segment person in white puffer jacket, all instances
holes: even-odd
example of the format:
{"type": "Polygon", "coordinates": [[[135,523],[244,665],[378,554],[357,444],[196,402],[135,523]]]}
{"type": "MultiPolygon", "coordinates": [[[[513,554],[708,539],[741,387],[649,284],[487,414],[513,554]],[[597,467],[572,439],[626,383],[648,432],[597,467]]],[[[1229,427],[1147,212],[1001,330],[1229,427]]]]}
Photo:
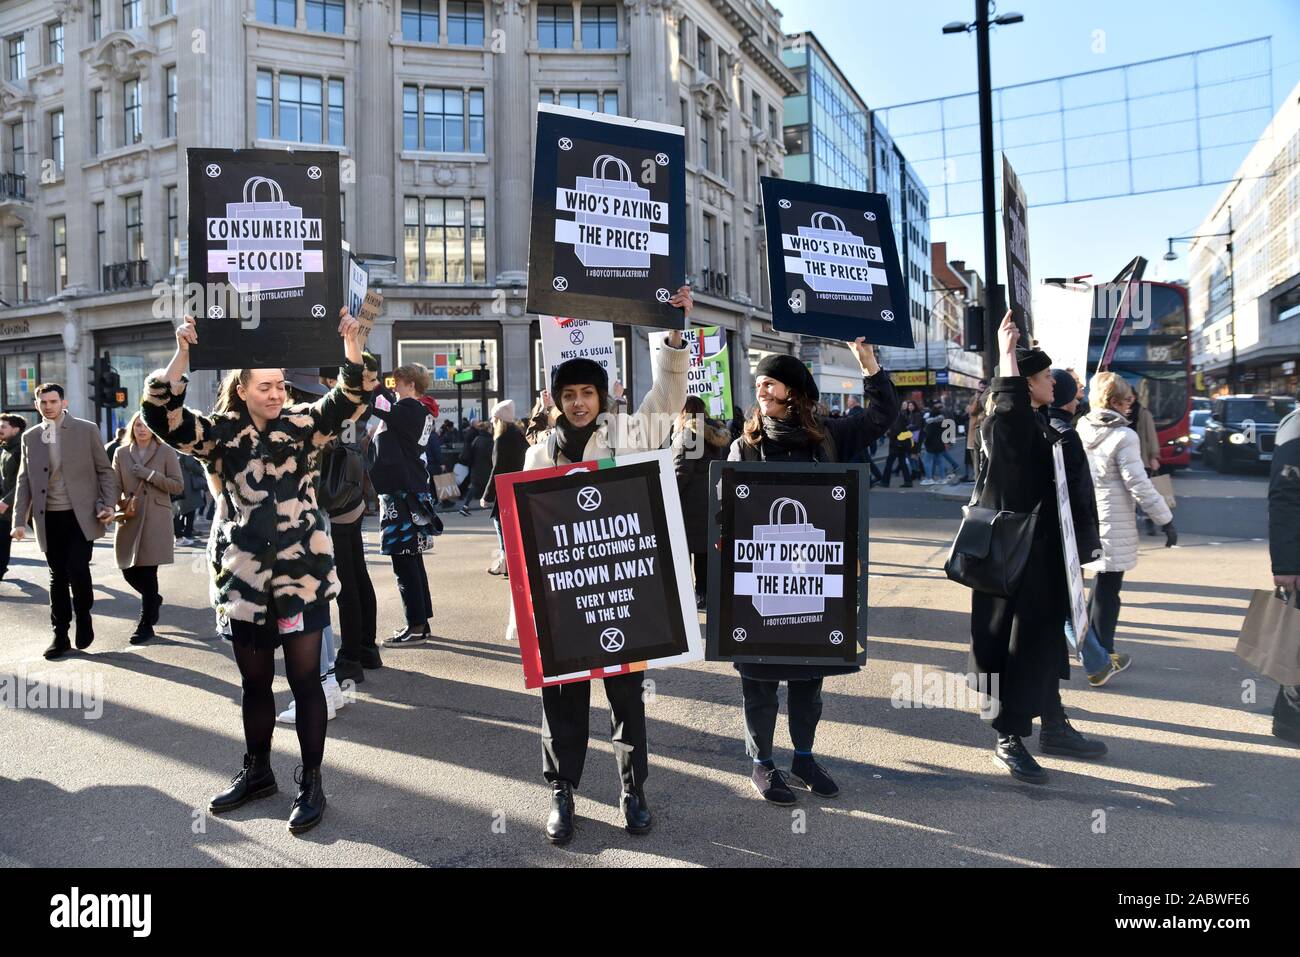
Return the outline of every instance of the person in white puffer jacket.
{"type": "Polygon", "coordinates": [[[1090,684],[1098,687],[1131,664],[1131,656],[1114,653],[1114,638],[1121,605],[1120,594],[1124,573],[1137,565],[1139,537],[1136,519],[1136,504],[1165,532],[1167,548],[1177,541],[1171,510],[1148,477],[1141,454],[1139,436],[1130,426],[1127,415],[1135,400],[1131,386],[1116,373],[1103,372],[1093,376],[1088,389],[1093,410],[1075,426],[1088,457],[1096,497],[1102,553],[1098,559],[1083,566],[1097,572],[1089,603],[1090,624],[1110,660],[1105,670],[1088,676],[1090,684]]]}

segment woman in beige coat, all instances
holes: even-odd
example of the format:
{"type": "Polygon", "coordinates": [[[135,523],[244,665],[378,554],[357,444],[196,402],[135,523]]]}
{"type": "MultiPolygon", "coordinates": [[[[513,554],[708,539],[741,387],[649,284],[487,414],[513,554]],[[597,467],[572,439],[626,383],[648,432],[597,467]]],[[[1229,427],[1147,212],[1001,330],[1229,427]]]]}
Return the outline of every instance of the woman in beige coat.
{"type": "Polygon", "coordinates": [[[159,442],[137,411],[128,425],[128,439],[114,451],[113,464],[122,494],[128,498],[135,497],[135,516],[118,522],[115,537],[116,561],[129,585],[141,595],[142,604],[138,624],[130,639],[131,644],[141,644],[152,637],[162,603],[158,588],[157,570],[159,565],[172,563],[174,543],[171,498],[182,491],[182,481],[178,455],[173,449],[159,442]]]}

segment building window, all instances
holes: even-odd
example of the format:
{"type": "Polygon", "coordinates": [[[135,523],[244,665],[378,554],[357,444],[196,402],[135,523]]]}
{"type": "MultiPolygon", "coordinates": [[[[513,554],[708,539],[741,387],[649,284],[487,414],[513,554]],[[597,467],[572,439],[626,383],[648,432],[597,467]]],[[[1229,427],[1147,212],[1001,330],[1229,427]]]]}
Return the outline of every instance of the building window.
{"type": "Polygon", "coordinates": [[[404,205],[404,275],[407,282],[459,284],[486,282],[486,233],[485,200],[479,199],[406,197],[404,205]]]}
{"type": "Polygon", "coordinates": [[[340,234],[345,241],[347,241],[347,234],[346,225],[347,221],[346,212],[346,192],[340,191],[339,199],[340,221],[340,234]]]}
{"type": "Polygon", "coordinates": [[[679,15],[677,19],[677,28],[678,50],[680,57],[685,58],[687,54],[687,27],[688,21],[686,17],[679,15]]]}
{"type": "Polygon", "coordinates": [[[105,204],[102,202],[94,204],[94,216],[96,228],[96,275],[102,278],[104,265],[107,265],[107,246],[105,212],[105,204]]]}
{"type": "Polygon", "coordinates": [[[92,145],[94,155],[99,155],[107,149],[105,102],[104,91],[98,89],[91,92],[93,116],[92,145]]]}
{"type": "Polygon", "coordinates": [[[619,115],[619,94],[616,92],[605,92],[603,96],[602,112],[611,115],[619,115]]]}
{"type": "Polygon", "coordinates": [[[141,0],[122,0],[122,23],[123,29],[132,29],[141,26],[141,0]]]}
{"type": "Polygon", "coordinates": [[[448,42],[452,44],[482,46],[484,39],[484,7],[482,2],[466,2],[466,0],[447,0],[447,20],[448,42]]]}
{"type": "Polygon", "coordinates": [[[777,110],[774,105],[768,105],[768,133],[774,143],[780,138],[780,134],[777,110]]]}
{"type": "Polygon", "coordinates": [[[344,0],[306,0],[306,21],[308,30],[340,34],[344,32],[345,24],[344,0]]]}
{"type": "Polygon", "coordinates": [[[748,201],[752,200],[751,189],[750,166],[749,154],[747,149],[742,148],[741,153],[742,195],[743,201],[748,201]]]}
{"type": "Polygon", "coordinates": [[[144,246],[141,196],[137,194],[124,198],[126,252],[128,261],[138,261],[144,259],[144,246]]]}
{"type": "Polygon", "coordinates": [[[124,145],[130,145],[141,142],[143,138],[142,119],[142,92],[140,82],[137,78],[123,82],[123,117],[124,145]]]}
{"type": "Polygon", "coordinates": [[[423,89],[423,118],[418,127],[423,132],[423,144],[417,143],[412,121],[416,118],[417,87],[408,86],[403,89],[403,137],[405,148],[441,152],[462,152],[481,153],[485,152],[484,95],[482,90],[465,91],[457,89],[427,88],[423,89]]]}
{"type": "Polygon", "coordinates": [[[14,229],[15,271],[15,277],[16,297],[18,302],[25,302],[29,297],[29,283],[27,253],[27,232],[25,228],[17,225],[14,229]]]}
{"type": "Polygon", "coordinates": [[[751,92],[751,119],[753,126],[757,129],[761,129],[762,123],[761,115],[762,107],[762,103],[760,95],[756,92],[751,92]]]}
{"type": "Polygon", "coordinates": [[[256,11],[256,17],[259,22],[292,27],[296,25],[296,0],[257,0],[256,11]]]}
{"type": "Polygon", "coordinates": [[[712,45],[711,40],[702,30],[697,30],[697,65],[700,72],[706,75],[711,75],[711,65],[712,45]]]}
{"type": "Polygon", "coordinates": [[[169,269],[173,274],[180,268],[180,237],[178,227],[178,213],[179,207],[178,188],[174,186],[169,186],[166,191],[167,199],[167,246],[169,262],[169,269]]]}
{"type": "Polygon", "coordinates": [[[25,38],[23,34],[16,34],[8,39],[8,46],[9,64],[8,79],[12,81],[24,78],[26,74],[25,47],[25,38]]]}
{"type": "Polygon", "coordinates": [[[10,125],[10,143],[11,147],[10,158],[10,172],[19,175],[25,175],[25,157],[24,128],[21,120],[10,125]]]}
{"type": "MultiPolygon", "coordinates": [[[[276,135],[280,140],[337,145],[344,145],[343,80],[330,80],[326,84],[321,78],[291,74],[279,74],[279,128],[276,135]],[[323,94],[327,96],[327,102],[322,100],[323,94]]],[[[259,133],[262,125],[262,89],[259,75],[259,133]]]]}
{"type": "Polygon", "coordinates": [[[274,137],[273,126],[274,107],[273,90],[273,76],[270,71],[260,70],[257,72],[256,93],[257,137],[263,139],[270,139],[274,137]]]}
{"type": "Polygon", "coordinates": [[[419,90],[417,86],[407,85],[403,87],[402,107],[403,111],[403,150],[419,150],[419,90]]]}
{"type": "Polygon", "coordinates": [[[64,169],[64,112],[60,110],[50,113],[51,147],[51,157],[54,162],[56,171],[61,175],[64,169]]]}
{"type": "Polygon", "coordinates": [[[702,253],[700,265],[704,273],[711,273],[713,269],[712,246],[713,246],[714,216],[704,212],[701,233],[702,253]]]}
{"type": "Polygon", "coordinates": [[[63,291],[67,284],[68,273],[67,266],[67,235],[66,218],[60,217],[52,220],[53,254],[55,289],[56,294],[63,291]]]}
{"type": "Polygon", "coordinates": [[[728,155],[728,133],[725,125],[719,124],[719,153],[718,171],[725,180],[730,181],[728,155]]]}
{"type": "Polygon", "coordinates": [[[439,0],[402,0],[402,27],[403,39],[409,41],[436,43],[439,38],[439,0]]]}
{"type": "Polygon", "coordinates": [[[713,119],[702,112],[699,116],[699,154],[697,158],[698,163],[706,169],[712,171],[714,167],[710,138],[713,119]]]}
{"type": "Polygon", "coordinates": [[[543,4],[538,6],[538,46],[548,49],[568,49],[574,46],[573,11],[571,4],[543,4]]]}
{"type": "Polygon", "coordinates": [[[576,91],[561,91],[552,97],[552,102],[565,107],[588,110],[592,112],[601,112],[611,115],[619,115],[619,94],[615,91],[608,92],[576,91]]]}
{"type": "Polygon", "coordinates": [[[167,136],[172,137],[177,136],[177,120],[178,94],[177,71],[175,66],[168,66],[165,71],[166,106],[165,111],[165,130],[167,136]]]}
{"type": "Polygon", "coordinates": [[[102,35],[102,0],[90,0],[90,15],[91,37],[92,41],[99,40],[102,35]]]}
{"type": "Polygon", "coordinates": [[[583,49],[610,49],[617,46],[618,34],[618,15],[617,6],[606,4],[595,4],[584,2],[581,11],[581,36],[583,49]]]}
{"type": "Polygon", "coordinates": [[[47,64],[62,64],[64,60],[64,27],[62,22],[55,22],[47,25],[47,64]]]}

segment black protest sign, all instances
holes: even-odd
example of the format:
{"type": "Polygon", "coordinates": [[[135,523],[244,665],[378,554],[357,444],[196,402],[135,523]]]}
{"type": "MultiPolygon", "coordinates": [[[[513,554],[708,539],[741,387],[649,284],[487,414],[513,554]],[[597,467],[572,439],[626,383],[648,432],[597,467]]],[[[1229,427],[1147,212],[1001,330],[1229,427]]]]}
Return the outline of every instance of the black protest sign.
{"type": "Polygon", "coordinates": [[[189,350],[193,369],[332,365],[343,361],[343,347],[337,331],[345,290],[341,247],[338,154],[332,151],[189,149],[187,153],[189,208],[189,280],[201,292],[195,313],[199,342],[189,350]]]}
{"type": "Polygon", "coordinates": [[[1004,240],[1007,269],[1009,304],[1014,320],[1027,341],[1032,332],[1032,293],[1027,223],[1027,202],[1025,192],[1007,157],[1003,153],[1003,189],[1002,193],[1004,240]]]}
{"type": "Polygon", "coordinates": [[[684,313],[667,302],[685,280],[685,177],[684,136],[682,128],[542,104],[538,108],[527,304],[530,313],[685,329],[684,313]]]}
{"type": "Polygon", "coordinates": [[[860,665],[865,661],[866,617],[867,503],[866,466],[847,464],[714,462],[710,470],[710,542],[718,546],[711,549],[708,588],[707,660],[787,664],[860,665]]]}
{"type": "Polygon", "coordinates": [[[673,534],[665,507],[661,464],[654,460],[515,484],[514,493],[543,674],[553,676],[678,656],[689,651],[675,560],[687,562],[686,553],[674,555],[673,534]]]}
{"type": "Polygon", "coordinates": [[[775,329],[849,342],[861,335],[871,344],[910,347],[914,345],[906,290],[886,196],[764,177],[761,182],[766,228],[773,323],[775,329]]]}

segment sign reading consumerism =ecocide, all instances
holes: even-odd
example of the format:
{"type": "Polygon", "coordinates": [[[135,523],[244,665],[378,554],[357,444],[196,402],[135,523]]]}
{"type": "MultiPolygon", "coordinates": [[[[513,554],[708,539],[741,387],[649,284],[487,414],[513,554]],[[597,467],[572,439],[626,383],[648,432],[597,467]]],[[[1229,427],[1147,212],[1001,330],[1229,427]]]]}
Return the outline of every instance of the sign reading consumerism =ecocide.
{"type": "Polygon", "coordinates": [[[590,463],[506,474],[496,479],[514,617],[527,687],[609,676],[648,667],[698,660],[703,656],[680,507],[670,453],[663,450],[590,463]]]}
{"type": "Polygon", "coordinates": [[[683,329],[684,314],[668,302],[685,280],[685,194],[684,131],[677,127],[544,104],[538,106],[533,202],[530,241],[527,310],[532,313],[683,329]]]}
{"type": "Polygon", "coordinates": [[[189,278],[202,297],[196,319],[200,341],[190,351],[192,369],[280,366],[327,366],[342,360],[342,347],[337,334],[340,307],[345,304],[344,259],[341,255],[338,154],[330,151],[188,149],[189,207],[189,278]]]}
{"type": "Polygon", "coordinates": [[[707,659],[737,662],[842,665],[862,664],[865,660],[866,621],[867,487],[864,464],[713,462],[710,469],[710,550],[707,659]]]}
{"type": "Polygon", "coordinates": [[[847,342],[862,336],[871,344],[910,347],[914,345],[906,291],[886,196],[763,177],[761,182],[767,237],[773,324],[775,329],[847,342]]]}

